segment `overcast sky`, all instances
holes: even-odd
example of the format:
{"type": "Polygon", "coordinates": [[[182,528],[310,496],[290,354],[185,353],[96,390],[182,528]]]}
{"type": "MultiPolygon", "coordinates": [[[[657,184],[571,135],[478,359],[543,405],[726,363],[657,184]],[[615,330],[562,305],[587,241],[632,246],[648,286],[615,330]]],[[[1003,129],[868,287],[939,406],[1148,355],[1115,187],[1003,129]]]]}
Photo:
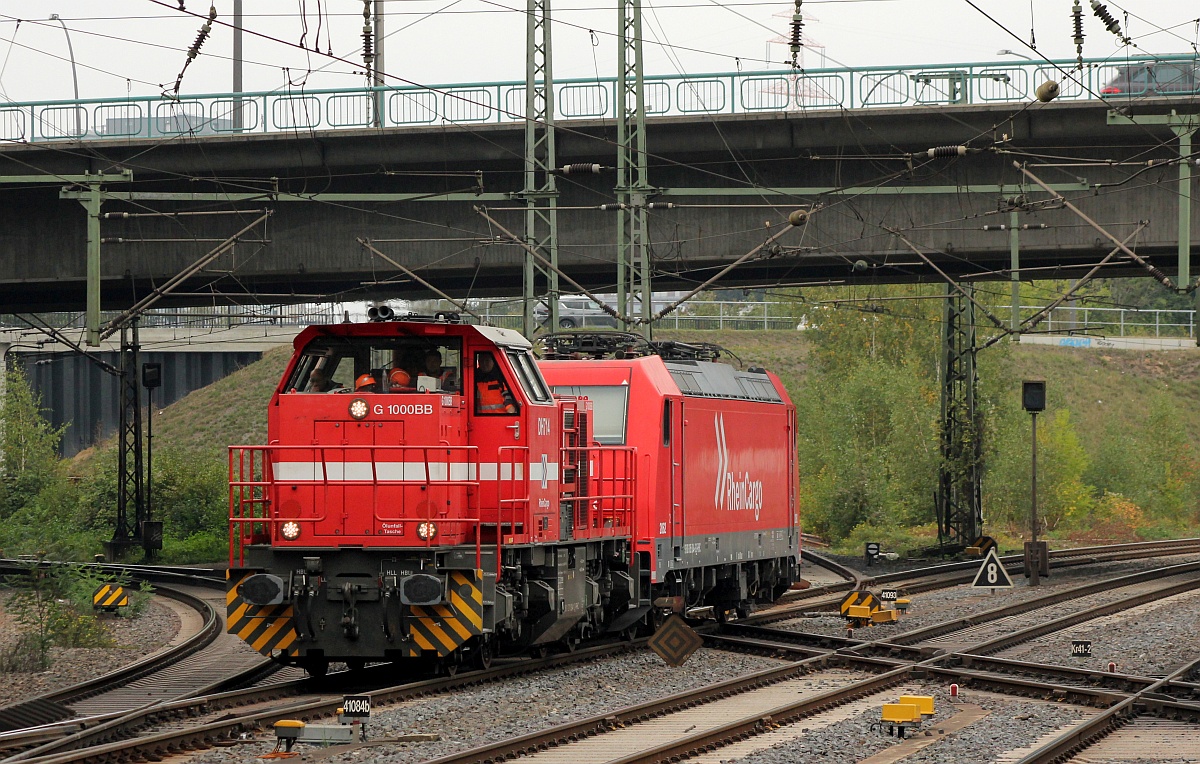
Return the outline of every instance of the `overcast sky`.
{"type": "MultiPolygon", "coordinates": [[[[179,0],[0,0],[0,99],[18,101],[72,98],[71,60],[62,26],[48,17],[56,12],[69,30],[82,98],[154,95],[173,88],[202,20],[178,11],[179,0]]],[[[1050,58],[1074,58],[1069,0],[982,0],[936,0],[804,0],[805,35],[814,46],[803,56],[806,67],[831,66],[902,65],[996,60],[999,48],[1037,56],[1029,47],[1031,24],[1039,53],[1050,58]]],[[[525,53],[524,1],[520,0],[387,0],[385,68],[393,83],[437,84],[524,79],[525,53]]],[[[361,72],[362,0],[245,0],[245,90],[356,87],[364,82],[361,72]],[[321,55],[330,51],[359,67],[321,55]]],[[[713,0],[644,0],[646,73],[671,74],[781,68],[789,54],[785,40],[790,28],[791,4],[743,1],[719,4],[713,0]]],[[[1194,52],[1200,36],[1200,6],[1193,0],[1127,0],[1106,4],[1134,39],[1134,46],[1123,46],[1092,14],[1085,0],[1085,56],[1122,58],[1143,51],[1154,54],[1194,52]]],[[[554,5],[555,78],[615,75],[617,14],[612,0],[558,0],[554,5]]],[[[232,81],[232,31],[220,22],[232,22],[233,0],[214,0],[219,22],[183,80],[180,93],[229,92],[232,81]]],[[[211,3],[185,0],[186,10],[206,14],[211,3]]]]}

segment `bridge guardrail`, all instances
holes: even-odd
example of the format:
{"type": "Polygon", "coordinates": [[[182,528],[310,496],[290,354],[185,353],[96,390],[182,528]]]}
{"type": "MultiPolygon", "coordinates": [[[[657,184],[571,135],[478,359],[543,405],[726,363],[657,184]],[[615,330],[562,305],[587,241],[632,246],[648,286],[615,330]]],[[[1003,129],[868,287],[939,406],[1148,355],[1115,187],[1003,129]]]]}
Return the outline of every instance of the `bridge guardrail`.
{"type": "MultiPolygon", "coordinates": [[[[172,138],[187,135],[302,131],[454,124],[521,122],[525,106],[525,82],[510,81],[414,87],[382,87],[341,90],[205,94],[169,99],[156,96],[0,103],[0,140],[33,142],[69,139],[172,138]]],[[[1060,82],[1059,100],[1095,99],[1123,66],[1173,62],[1197,65],[1200,54],[1114,59],[1085,59],[1083,70],[1075,71],[1075,60],[979,62],[891,67],[852,67],[645,77],[645,103],[648,116],[773,112],[1029,101],[1040,83],[1050,78],[1060,82]]],[[[612,79],[565,79],[554,84],[558,119],[615,118],[616,81],[612,79]]],[[[1120,102],[1148,95],[1144,91],[1121,94],[1120,102]]]]}
{"type": "MultiPolygon", "coordinates": [[[[1196,311],[1082,306],[1059,306],[1037,327],[1039,332],[1064,334],[1085,331],[1109,336],[1178,337],[1196,338],[1196,311]]],[[[147,311],[139,320],[140,327],[225,328],[244,325],[302,326],[317,323],[335,323],[343,320],[346,306],[338,303],[261,306],[251,310],[244,306],[163,309],[147,311]]],[[[809,323],[792,315],[793,303],[778,301],[736,301],[694,300],[688,302],[683,310],[674,312],[656,322],[656,328],[711,330],[794,330],[808,327],[809,323]]],[[[471,300],[468,305],[492,325],[520,330],[522,325],[521,302],[510,299],[471,300]]],[[[39,314],[43,321],[61,329],[82,329],[84,317],[78,312],[39,314]]],[[[414,305],[411,309],[422,313],[457,309],[446,302],[434,306],[414,305]]],[[[0,315],[0,327],[21,327],[26,325],[11,315],[0,315]]],[[[994,306],[997,316],[1007,325],[1011,309],[1007,306],[994,306]]],[[[1021,317],[1026,318],[1041,310],[1041,306],[1021,306],[1021,317]]],[[[107,321],[119,314],[110,311],[101,317],[107,321]]]]}

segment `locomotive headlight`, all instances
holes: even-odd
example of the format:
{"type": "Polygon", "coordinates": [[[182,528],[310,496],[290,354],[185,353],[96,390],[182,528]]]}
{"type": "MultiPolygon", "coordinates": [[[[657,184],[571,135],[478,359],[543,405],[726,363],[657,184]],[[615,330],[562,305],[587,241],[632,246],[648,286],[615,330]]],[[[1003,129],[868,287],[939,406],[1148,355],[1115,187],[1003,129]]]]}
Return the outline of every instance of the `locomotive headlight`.
{"type": "Polygon", "coordinates": [[[437,528],[435,524],[431,522],[422,522],[417,527],[417,535],[422,540],[429,540],[436,536],[437,528]]]}
{"type": "Polygon", "coordinates": [[[281,527],[281,534],[283,538],[289,541],[294,541],[300,536],[301,530],[299,523],[292,521],[287,521],[281,527]]]}
{"type": "Polygon", "coordinates": [[[368,403],[363,398],[356,398],[350,402],[348,412],[351,417],[356,420],[361,420],[365,418],[369,411],[368,403]]]}

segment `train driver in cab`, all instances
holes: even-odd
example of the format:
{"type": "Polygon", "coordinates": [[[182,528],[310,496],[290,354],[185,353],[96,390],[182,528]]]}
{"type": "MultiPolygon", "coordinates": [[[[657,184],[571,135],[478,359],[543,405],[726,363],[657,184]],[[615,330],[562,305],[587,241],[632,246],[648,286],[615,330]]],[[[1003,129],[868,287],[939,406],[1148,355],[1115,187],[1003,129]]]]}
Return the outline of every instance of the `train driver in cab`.
{"type": "Polygon", "coordinates": [[[482,415],[515,414],[518,412],[515,399],[496,364],[495,359],[490,351],[475,353],[475,413],[482,415]]]}
{"type": "Polygon", "coordinates": [[[458,389],[455,366],[443,366],[440,351],[431,347],[424,355],[424,367],[421,375],[437,379],[437,387],[442,390],[449,391],[454,391],[458,389]]]}
{"type": "Polygon", "coordinates": [[[331,379],[327,372],[321,368],[314,368],[309,375],[309,385],[308,392],[317,393],[326,393],[331,392],[342,387],[341,383],[331,379]]]}

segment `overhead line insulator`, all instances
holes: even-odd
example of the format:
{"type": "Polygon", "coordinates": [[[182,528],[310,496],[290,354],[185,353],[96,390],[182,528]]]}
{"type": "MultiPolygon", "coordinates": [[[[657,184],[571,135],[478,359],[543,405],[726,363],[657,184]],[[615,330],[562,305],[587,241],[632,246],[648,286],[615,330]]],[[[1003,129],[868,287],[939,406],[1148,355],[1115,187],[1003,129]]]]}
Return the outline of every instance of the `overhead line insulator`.
{"type": "Polygon", "coordinates": [[[1131,41],[1122,35],[1120,24],[1112,15],[1106,6],[1098,0],[1090,0],[1094,15],[1104,22],[1108,31],[1116,36],[1127,44],[1131,41]]]}
{"type": "Polygon", "coordinates": [[[362,53],[365,67],[371,71],[374,62],[373,43],[373,30],[370,22],[371,8],[371,0],[363,0],[363,8],[364,24],[362,32],[362,53]]]}
{"type": "Polygon", "coordinates": [[[927,150],[926,155],[930,158],[958,156],[965,156],[969,150],[967,146],[963,145],[952,146],[944,146],[934,147],[927,150]]]}
{"type": "Polygon", "coordinates": [[[791,23],[791,35],[789,43],[789,47],[791,54],[791,66],[798,69],[798,57],[802,47],[802,39],[804,22],[801,8],[803,0],[796,0],[795,7],[791,23]]]}
{"type": "Polygon", "coordinates": [[[1080,0],[1074,0],[1072,15],[1074,34],[1073,39],[1077,52],[1077,69],[1082,71],[1083,67],[1083,48],[1084,38],[1082,12],[1080,0]]]}

